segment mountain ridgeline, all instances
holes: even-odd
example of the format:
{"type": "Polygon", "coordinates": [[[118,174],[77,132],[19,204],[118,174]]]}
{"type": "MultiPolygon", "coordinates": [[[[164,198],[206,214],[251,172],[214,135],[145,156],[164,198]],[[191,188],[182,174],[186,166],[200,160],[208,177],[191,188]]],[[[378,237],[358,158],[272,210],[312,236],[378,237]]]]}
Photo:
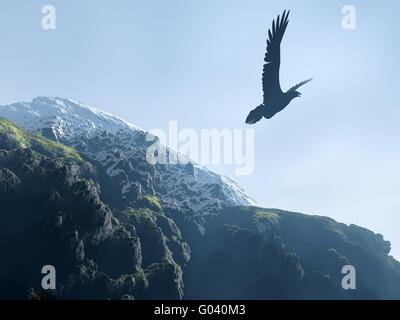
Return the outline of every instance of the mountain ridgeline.
{"type": "Polygon", "coordinates": [[[0,299],[37,299],[55,298],[60,299],[400,299],[400,263],[390,256],[390,244],[382,236],[357,226],[341,224],[329,218],[256,207],[254,202],[233,181],[195,165],[151,165],[145,161],[146,140],[144,131],[118,118],[68,99],[52,98],[36,98],[32,102],[0,107],[0,167],[0,216],[2,223],[0,230],[0,299]],[[57,272],[57,290],[43,291],[41,284],[43,275],[40,271],[44,265],[53,265],[57,272]],[[342,267],[351,264],[356,270],[356,290],[344,290],[342,286],[342,267]]]}

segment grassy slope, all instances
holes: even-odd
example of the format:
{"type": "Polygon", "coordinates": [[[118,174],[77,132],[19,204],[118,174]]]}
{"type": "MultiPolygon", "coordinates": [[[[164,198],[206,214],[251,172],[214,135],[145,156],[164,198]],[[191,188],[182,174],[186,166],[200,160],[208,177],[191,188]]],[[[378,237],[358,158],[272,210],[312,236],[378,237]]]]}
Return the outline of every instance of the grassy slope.
{"type": "Polygon", "coordinates": [[[41,135],[37,133],[33,134],[28,134],[21,129],[15,124],[11,121],[0,117],[0,135],[2,135],[13,142],[17,147],[24,148],[31,148],[37,151],[43,151],[54,154],[59,157],[74,158],[74,159],[81,160],[79,153],[74,149],[53,141],[45,138],[41,135]]]}

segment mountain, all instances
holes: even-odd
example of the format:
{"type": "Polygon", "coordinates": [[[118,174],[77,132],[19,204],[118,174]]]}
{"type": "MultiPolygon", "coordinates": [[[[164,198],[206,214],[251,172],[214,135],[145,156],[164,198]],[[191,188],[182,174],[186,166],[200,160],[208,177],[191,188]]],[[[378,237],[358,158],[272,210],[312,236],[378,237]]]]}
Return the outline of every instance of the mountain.
{"type": "Polygon", "coordinates": [[[134,208],[127,207],[122,210],[112,209],[102,201],[98,173],[95,167],[70,148],[37,135],[28,134],[8,120],[0,118],[0,218],[2,222],[0,233],[0,298],[6,299],[15,298],[21,299],[39,297],[41,293],[41,268],[48,263],[56,267],[58,288],[57,296],[62,298],[123,299],[155,297],[166,297],[177,300],[183,297],[182,268],[190,257],[190,250],[174,221],[163,213],[157,197],[145,194],[134,208]]]}
{"type": "MultiPolygon", "coordinates": [[[[106,193],[107,199],[115,204],[128,204],[137,199],[144,193],[153,194],[159,196],[162,202],[177,206],[200,221],[204,216],[214,214],[226,206],[241,205],[251,205],[256,204],[237,184],[227,177],[218,175],[201,166],[190,163],[177,165],[149,164],[146,158],[147,147],[156,140],[146,142],[147,132],[119,118],[92,107],[74,101],[70,99],[39,97],[28,103],[24,102],[0,107],[0,116],[12,120],[27,131],[40,133],[45,137],[72,147],[86,158],[96,162],[103,173],[102,181],[107,180],[107,185],[112,186],[106,193]]],[[[167,152],[174,153],[171,149],[167,148],[167,152]]]]}
{"type": "Polygon", "coordinates": [[[0,257],[0,298],[61,299],[400,299],[400,263],[390,256],[390,243],[380,235],[358,226],[341,224],[329,218],[257,207],[236,184],[199,166],[189,164],[149,165],[145,159],[146,141],[144,131],[116,117],[68,99],[38,98],[29,103],[19,103],[0,108],[0,149],[0,257]],[[48,291],[41,289],[41,268],[49,263],[57,269],[57,289],[48,291]],[[351,264],[356,270],[356,290],[343,290],[342,285],[342,267],[351,264]]]}
{"type": "Polygon", "coordinates": [[[197,261],[188,272],[186,286],[187,298],[208,299],[384,299],[400,299],[400,263],[390,256],[390,242],[384,240],[383,236],[358,226],[339,223],[327,217],[313,216],[280,210],[251,207],[233,207],[225,209],[206,226],[207,231],[200,247],[192,257],[197,261]],[[343,290],[342,285],[343,277],[342,268],[347,265],[355,266],[356,274],[356,290],[343,290]]]}

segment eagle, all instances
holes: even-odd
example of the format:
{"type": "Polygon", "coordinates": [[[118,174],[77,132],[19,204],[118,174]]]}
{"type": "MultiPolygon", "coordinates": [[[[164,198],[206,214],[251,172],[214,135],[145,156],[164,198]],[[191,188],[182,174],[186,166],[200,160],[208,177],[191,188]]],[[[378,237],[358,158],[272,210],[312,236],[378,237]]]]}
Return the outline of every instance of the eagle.
{"type": "Polygon", "coordinates": [[[293,99],[301,96],[301,93],[296,90],[299,88],[314,79],[313,78],[303,81],[290,88],[287,92],[283,92],[280,85],[279,75],[280,63],[280,46],[285,32],[289,22],[288,18],[290,12],[285,10],[281,18],[278,14],[277,19],[272,21],[272,29],[268,29],[267,49],[264,60],[265,62],[263,69],[262,81],[263,91],[263,103],[250,112],[246,120],[246,124],[253,124],[261,120],[263,118],[270,119],[276,114],[284,109],[293,99]]]}

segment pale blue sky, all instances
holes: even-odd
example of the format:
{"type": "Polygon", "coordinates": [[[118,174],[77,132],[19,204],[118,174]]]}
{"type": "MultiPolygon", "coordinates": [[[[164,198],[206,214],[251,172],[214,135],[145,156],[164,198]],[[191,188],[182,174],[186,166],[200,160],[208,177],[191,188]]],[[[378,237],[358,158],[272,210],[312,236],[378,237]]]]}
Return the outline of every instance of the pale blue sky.
{"type": "MultiPolygon", "coordinates": [[[[116,1],[86,0],[1,0],[0,8],[0,105],[41,96],[70,97],[118,115],[143,128],[167,128],[169,120],[177,120],[179,128],[245,128],[244,120],[249,110],[261,102],[261,75],[267,30],[273,18],[287,8],[291,9],[290,23],[282,45],[281,83],[285,89],[299,81],[312,76],[316,79],[300,90],[304,95],[271,121],[263,121],[255,126],[256,141],[255,168],[254,175],[234,178],[263,206],[329,216],[346,223],[355,223],[381,233],[393,244],[392,254],[400,258],[400,147],[399,63],[400,49],[398,39],[400,28],[398,17],[400,1],[330,1],[308,0],[301,1],[169,0],[116,1]],[[345,32],[341,27],[341,7],[348,3],[357,8],[357,30],[345,32]],[[45,32],[41,27],[41,7],[46,4],[55,5],[57,12],[57,30],[45,32]]],[[[233,166],[216,166],[214,170],[233,176],[233,166]]]]}

